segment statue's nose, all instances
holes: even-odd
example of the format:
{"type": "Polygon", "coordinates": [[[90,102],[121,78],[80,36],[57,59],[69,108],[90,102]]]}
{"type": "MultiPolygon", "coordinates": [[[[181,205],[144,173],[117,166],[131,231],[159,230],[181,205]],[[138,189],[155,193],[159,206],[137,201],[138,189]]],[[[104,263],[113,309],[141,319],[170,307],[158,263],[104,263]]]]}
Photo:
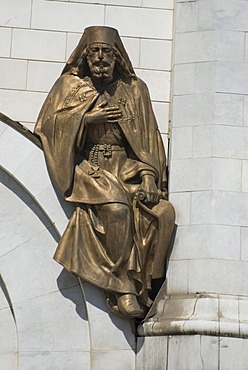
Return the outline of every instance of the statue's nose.
{"type": "Polygon", "coordinates": [[[98,56],[99,59],[102,60],[104,58],[102,49],[99,49],[98,56]]]}

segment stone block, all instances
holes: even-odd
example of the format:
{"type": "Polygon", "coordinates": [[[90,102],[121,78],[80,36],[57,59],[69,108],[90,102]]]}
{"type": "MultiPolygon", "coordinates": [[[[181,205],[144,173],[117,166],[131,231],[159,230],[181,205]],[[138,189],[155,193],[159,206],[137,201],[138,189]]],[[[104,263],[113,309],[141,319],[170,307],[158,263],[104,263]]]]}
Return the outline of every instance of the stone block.
{"type": "Polygon", "coordinates": [[[242,0],[233,1],[231,0],[219,0],[215,5],[214,9],[213,9],[216,15],[216,21],[220,29],[234,30],[241,31],[248,31],[247,19],[248,15],[248,5],[246,1],[242,0]]]}
{"type": "MultiPolygon", "coordinates": [[[[9,304],[4,293],[3,294],[3,290],[1,288],[0,295],[0,311],[5,309],[9,309],[9,304]]],[[[4,281],[3,276],[1,276],[2,281],[4,281]]],[[[13,317],[12,315],[12,319],[13,321],[13,317]]]]}
{"type": "Polygon", "coordinates": [[[188,292],[188,286],[189,262],[188,260],[184,260],[178,261],[171,260],[169,264],[166,276],[167,276],[167,288],[166,292],[168,295],[173,294],[187,294],[188,292]]]}
{"type": "Polygon", "coordinates": [[[16,353],[2,353],[0,357],[0,367],[3,369],[16,369],[17,367],[18,362],[18,358],[16,353]]]}
{"type": "Polygon", "coordinates": [[[194,157],[211,157],[212,155],[228,159],[235,159],[240,160],[248,158],[248,155],[246,149],[246,140],[248,132],[248,127],[239,127],[220,125],[216,125],[214,126],[194,127],[193,136],[193,153],[194,157]]]}
{"type": "Polygon", "coordinates": [[[241,230],[241,259],[244,260],[248,261],[248,247],[247,249],[248,243],[248,227],[242,227],[241,230]]]}
{"type": "Polygon", "coordinates": [[[244,96],[244,119],[243,123],[244,121],[244,126],[248,126],[248,96],[244,96]]]}
{"type": "MultiPolygon", "coordinates": [[[[215,122],[215,113],[213,108],[215,104],[215,93],[187,94],[188,95],[174,96],[173,99],[173,118],[172,116],[173,127],[190,126],[200,125],[211,124],[215,122]]],[[[188,73],[189,71],[192,77],[192,64],[189,69],[186,68],[188,73]]],[[[190,80],[187,79],[187,74],[183,77],[186,78],[188,83],[190,84],[190,80]]],[[[184,88],[186,92],[186,85],[184,88]]],[[[192,86],[190,89],[192,90],[192,86]]]]}
{"type": "MultiPolygon", "coordinates": [[[[5,259],[1,260],[1,269],[6,271],[7,273],[16,267],[10,262],[14,260],[9,257],[9,252],[18,247],[23,245],[33,238],[34,238],[43,231],[45,227],[50,228],[50,232],[52,232],[51,224],[44,214],[29,196],[25,195],[25,191],[21,191],[17,184],[1,172],[1,179],[6,186],[1,185],[1,210],[0,214],[2,221],[0,228],[1,233],[0,236],[1,248],[0,255],[5,257],[5,259]],[[20,197],[13,197],[12,190],[17,193],[20,197]],[[34,216],[33,212],[37,212],[37,216],[34,216]],[[9,191],[7,187],[8,185],[12,191],[9,191]],[[9,262],[4,262],[6,258],[9,262]],[[8,270],[8,263],[10,263],[10,266],[8,270]],[[27,205],[24,204],[25,201],[27,205]]],[[[50,240],[50,244],[55,246],[53,240],[50,240]]],[[[15,275],[15,269],[13,274],[15,275]]]]}
{"type": "Polygon", "coordinates": [[[65,218],[65,222],[67,219],[65,212],[61,206],[61,204],[63,201],[62,197],[57,193],[55,193],[54,187],[50,184],[44,188],[41,192],[37,194],[35,198],[42,206],[46,211],[47,215],[55,222],[58,220],[61,220],[61,218],[65,218]]]}
{"type": "Polygon", "coordinates": [[[11,43],[12,34],[11,36],[12,31],[11,28],[1,28],[0,26],[0,36],[1,40],[0,49],[0,57],[10,57],[11,43]]]}
{"type": "MultiPolygon", "coordinates": [[[[90,352],[66,351],[62,352],[50,351],[38,351],[26,352],[22,351],[19,355],[19,359],[18,370],[30,370],[34,369],[51,370],[59,369],[60,370],[71,370],[76,369],[91,370],[90,363],[90,352]]],[[[11,367],[8,368],[11,369],[11,367]]]]}
{"type": "Polygon", "coordinates": [[[27,65],[27,61],[20,60],[6,59],[0,59],[0,67],[1,71],[5,71],[5,73],[1,73],[0,78],[0,85],[2,89],[6,88],[7,89],[17,89],[24,90],[26,87],[27,65]]]}
{"type": "Polygon", "coordinates": [[[199,32],[194,32],[180,33],[176,34],[175,39],[175,64],[201,62],[208,61],[212,61],[216,60],[215,37],[215,31],[197,31],[199,32]]]}
{"type": "Polygon", "coordinates": [[[54,83],[60,75],[64,67],[64,63],[60,63],[42,62],[29,61],[28,64],[27,85],[27,89],[33,91],[42,91],[46,92],[50,91],[50,90],[54,83]]]}
{"type": "MultiPolygon", "coordinates": [[[[49,232],[44,231],[44,227],[31,210],[22,209],[23,215],[17,214],[21,223],[21,227],[13,221],[11,226],[16,228],[13,232],[14,236],[10,236],[11,240],[15,242],[9,249],[8,253],[2,256],[0,261],[2,273],[11,295],[12,303],[25,301],[35,297],[48,294],[57,290],[56,278],[57,278],[61,269],[60,266],[53,261],[53,256],[56,246],[56,242],[49,232]],[[22,281],[22,289],[20,289],[16,281],[22,281]],[[26,230],[26,236],[23,235],[26,230]],[[24,224],[25,220],[27,224],[24,224]]],[[[10,229],[9,225],[5,221],[6,231],[10,229]]],[[[5,245],[5,250],[8,248],[5,245]]]]}
{"type": "Polygon", "coordinates": [[[195,31],[197,30],[197,20],[198,2],[194,1],[179,2],[178,0],[177,4],[175,21],[176,25],[176,33],[181,33],[195,31]]]}
{"type": "Polygon", "coordinates": [[[215,124],[235,126],[243,126],[243,118],[244,100],[243,102],[244,97],[242,95],[234,94],[230,93],[230,94],[217,93],[215,96],[215,124]]]}
{"type": "Polygon", "coordinates": [[[237,261],[218,259],[200,259],[196,260],[189,260],[188,292],[193,293],[210,292],[222,294],[237,295],[248,295],[248,290],[246,282],[248,277],[248,261],[237,261]],[[217,280],[219,284],[215,284],[217,280]]]}
{"type": "Polygon", "coordinates": [[[197,10],[197,30],[209,30],[216,29],[217,22],[216,19],[216,13],[217,9],[215,8],[219,5],[217,5],[215,0],[203,0],[205,1],[196,2],[197,10]]]}
{"type": "Polygon", "coordinates": [[[70,288],[70,292],[66,290],[43,295],[39,297],[26,301],[20,302],[15,305],[15,310],[18,324],[19,352],[62,352],[66,353],[71,352],[81,352],[90,350],[90,345],[88,331],[88,323],[85,318],[83,297],[80,294],[79,287],[70,288]],[[68,299],[65,299],[64,294],[68,299]]]}
{"type": "Polygon", "coordinates": [[[242,191],[244,192],[248,192],[248,164],[247,160],[243,161],[242,162],[242,191]]]}
{"type": "MultiPolygon", "coordinates": [[[[97,0],[97,4],[108,5],[123,6],[136,7],[140,7],[142,4],[142,0],[132,0],[132,2],[129,1],[131,0],[97,0]]],[[[90,4],[96,4],[96,1],[94,0],[68,0],[70,1],[83,3],[90,4]]]]}
{"type": "Polygon", "coordinates": [[[248,202],[248,193],[217,191],[210,192],[206,191],[204,192],[196,192],[192,193],[191,220],[193,224],[202,224],[210,223],[223,225],[242,226],[247,226],[248,222],[248,216],[247,212],[248,202]]]}
{"type": "Polygon", "coordinates": [[[100,370],[98,369],[105,370],[135,370],[135,353],[131,350],[99,350],[91,353],[91,370],[100,370]]]}
{"type": "Polygon", "coordinates": [[[219,307],[218,312],[219,310],[220,333],[221,332],[225,331],[221,329],[230,322],[229,323],[237,326],[236,329],[238,329],[239,324],[239,320],[241,319],[239,313],[239,300],[237,296],[235,300],[233,296],[220,296],[219,301],[219,307]]]}
{"type": "Polygon", "coordinates": [[[242,178],[241,174],[242,170],[242,161],[237,159],[214,158],[213,162],[212,185],[213,190],[231,191],[235,191],[240,192],[241,190],[241,186],[242,178]]]}
{"type": "Polygon", "coordinates": [[[220,30],[213,30],[207,31],[203,30],[203,31],[190,32],[186,33],[177,33],[175,41],[176,46],[175,49],[175,61],[177,64],[209,61],[219,61],[242,62],[244,61],[244,33],[220,30]]]}
{"type": "Polygon", "coordinates": [[[28,140],[24,140],[22,135],[21,135],[14,130],[10,128],[6,129],[0,138],[1,152],[1,166],[7,169],[8,172],[12,173],[30,156],[34,149],[34,145],[28,140]],[[14,152],[14,157],[13,155],[14,152]]]}
{"type": "Polygon", "coordinates": [[[89,326],[91,338],[91,347],[93,351],[103,351],[107,349],[113,351],[126,351],[135,349],[135,337],[131,329],[131,323],[127,319],[116,316],[115,314],[111,312],[106,303],[106,299],[102,290],[82,280],[80,282],[86,302],[89,321],[89,326]]]}
{"type": "Polygon", "coordinates": [[[227,126],[221,125],[223,126],[216,126],[214,131],[215,139],[215,143],[214,154],[220,157],[236,159],[248,159],[248,153],[246,149],[247,142],[248,128],[246,127],[235,127],[227,126]]]}
{"type": "Polygon", "coordinates": [[[139,37],[146,38],[168,39],[172,39],[172,35],[173,13],[171,10],[151,9],[145,8],[134,8],[126,7],[106,6],[106,17],[105,24],[118,29],[121,36],[139,37]],[[165,26],[161,27],[161,24],[165,26]]]}
{"type": "Polygon", "coordinates": [[[196,159],[189,159],[171,160],[170,165],[170,191],[175,192],[195,191],[202,190],[211,190],[212,180],[211,174],[212,172],[213,162],[211,158],[198,158],[196,159]]]}
{"type": "Polygon", "coordinates": [[[219,312],[218,314],[219,303],[218,298],[209,297],[205,296],[207,297],[203,298],[196,299],[192,315],[190,316],[190,320],[195,321],[199,320],[200,321],[206,321],[217,322],[219,319],[219,312]]]}
{"type": "Polygon", "coordinates": [[[152,100],[159,101],[169,102],[170,100],[170,79],[171,75],[170,72],[161,71],[157,71],[138,69],[137,71],[136,69],[137,76],[141,78],[147,85],[148,86],[151,97],[152,100]]]}
{"type": "Polygon", "coordinates": [[[132,63],[133,68],[138,68],[140,65],[140,39],[136,38],[134,38],[122,37],[122,41],[127,52],[132,63]]]}
{"type": "Polygon", "coordinates": [[[174,160],[183,159],[187,159],[192,158],[193,152],[192,154],[193,134],[193,128],[191,127],[174,127],[172,131],[171,148],[171,155],[173,159],[174,160]]]}
{"type": "Polygon", "coordinates": [[[248,343],[247,339],[233,338],[225,338],[221,338],[219,348],[220,346],[220,357],[219,361],[220,365],[219,370],[228,370],[232,369],[245,370],[247,369],[248,357],[248,343]]]}
{"type": "Polygon", "coordinates": [[[216,91],[219,92],[227,93],[244,94],[248,94],[248,72],[247,63],[239,63],[237,69],[237,64],[232,62],[218,62],[216,72],[216,91]]]}
{"type": "Polygon", "coordinates": [[[191,212],[191,193],[187,192],[183,192],[177,193],[170,192],[170,182],[169,185],[169,199],[173,205],[176,211],[176,224],[181,225],[188,225],[190,224],[191,212]]]}
{"type": "Polygon", "coordinates": [[[35,123],[36,122],[28,122],[22,121],[23,126],[25,126],[25,128],[26,128],[32,132],[34,131],[35,123]]]}
{"type": "Polygon", "coordinates": [[[1,136],[4,132],[5,132],[8,127],[8,126],[1,121],[0,122],[0,138],[1,136]]]}
{"type": "Polygon", "coordinates": [[[176,260],[208,258],[235,260],[240,260],[240,227],[236,226],[214,225],[191,225],[187,226],[180,226],[177,231],[172,253],[171,259],[176,260]]]}
{"type": "Polygon", "coordinates": [[[240,260],[240,247],[241,243],[240,236],[240,227],[238,226],[214,225],[212,225],[211,228],[210,240],[207,246],[207,236],[206,234],[205,244],[208,250],[208,256],[217,259],[240,260]]]}
{"type": "Polygon", "coordinates": [[[210,158],[212,157],[214,153],[214,149],[215,145],[214,138],[215,126],[206,125],[204,126],[195,126],[193,132],[193,157],[198,158],[202,158],[206,157],[210,158]]]}
{"type": "MultiPolygon", "coordinates": [[[[218,125],[243,126],[243,114],[244,104],[242,95],[217,93],[206,93],[200,94],[190,94],[178,96],[174,96],[173,101],[173,127],[190,126],[211,125],[215,124],[218,125]]],[[[247,114],[245,113],[245,119],[248,127],[248,99],[247,101],[247,114]]],[[[246,100],[245,102],[245,111],[246,109],[246,100]]]]}
{"type": "Polygon", "coordinates": [[[201,336],[197,335],[195,336],[173,336],[169,338],[168,363],[168,370],[173,370],[177,369],[184,370],[218,370],[218,339],[214,337],[206,336],[201,336]]]}
{"type": "Polygon", "coordinates": [[[166,369],[167,357],[168,337],[164,336],[150,337],[137,337],[137,349],[136,366],[136,370],[151,370],[153,369],[162,370],[166,369]]]}
{"type": "Polygon", "coordinates": [[[174,0],[143,0],[143,7],[153,8],[170,9],[174,9],[174,0]]]}
{"type": "Polygon", "coordinates": [[[238,313],[240,322],[245,324],[246,323],[247,325],[248,319],[247,314],[248,306],[248,302],[247,297],[239,297],[238,302],[238,313]]]}
{"type": "Polygon", "coordinates": [[[214,92],[216,89],[216,81],[215,77],[216,71],[216,62],[203,62],[199,63],[193,63],[176,65],[174,71],[175,69],[174,91],[174,95],[192,94],[197,93],[201,93],[214,92]]]}
{"type": "Polygon", "coordinates": [[[18,343],[17,344],[17,339],[16,324],[10,308],[8,307],[9,308],[1,309],[0,312],[0,323],[1,327],[0,342],[1,347],[0,352],[0,364],[1,368],[6,369],[12,369],[8,367],[6,368],[1,366],[2,364],[2,357],[3,355],[8,353],[9,354],[16,355],[18,343]]]}
{"type": "Polygon", "coordinates": [[[245,33],[245,62],[248,62],[248,33],[245,33]]]}
{"type": "Polygon", "coordinates": [[[191,223],[194,224],[211,224],[213,216],[212,213],[213,196],[212,191],[201,191],[197,192],[192,192],[191,197],[191,223]]]}
{"type": "Polygon", "coordinates": [[[152,102],[153,108],[158,125],[159,129],[161,133],[167,134],[169,129],[168,127],[169,115],[169,103],[159,102],[152,102]]]}
{"type": "Polygon", "coordinates": [[[29,28],[30,26],[30,21],[31,11],[32,1],[30,0],[22,0],[16,1],[12,0],[10,1],[5,1],[1,2],[1,6],[0,23],[2,25],[0,26],[29,28]]]}
{"type": "Polygon", "coordinates": [[[172,54],[172,42],[167,40],[157,40],[141,39],[140,63],[140,67],[145,69],[149,69],[166,70],[170,71],[172,66],[171,67],[172,61],[171,62],[172,54]]]}
{"type": "Polygon", "coordinates": [[[47,187],[50,183],[50,178],[48,174],[47,168],[45,164],[44,155],[43,151],[35,147],[31,153],[17,169],[14,173],[14,175],[23,186],[34,196],[38,194],[47,187]]]}
{"type": "Polygon", "coordinates": [[[41,108],[41,106],[47,95],[47,94],[43,93],[22,91],[4,90],[0,90],[0,111],[8,116],[14,120],[21,121],[35,122],[37,118],[39,112],[41,108]]]}
{"type": "MultiPolygon", "coordinates": [[[[64,61],[65,57],[66,37],[65,33],[60,32],[56,32],[42,31],[32,30],[14,29],[13,32],[12,50],[11,54],[13,58],[36,59],[40,60],[57,61],[64,61]]],[[[40,18],[43,19],[47,17],[45,16],[40,18]]]]}
{"type": "Polygon", "coordinates": [[[216,33],[216,60],[221,61],[237,62],[239,63],[244,62],[245,52],[244,41],[245,43],[245,33],[241,32],[235,32],[237,31],[222,29],[224,30],[217,30],[216,33]]]}
{"type": "Polygon", "coordinates": [[[81,33],[67,33],[66,53],[66,59],[67,61],[69,57],[78,44],[79,41],[82,35],[82,31],[81,33]]]}
{"type": "Polygon", "coordinates": [[[174,68],[174,96],[181,95],[190,94],[194,94],[195,92],[195,85],[194,81],[195,77],[195,64],[191,63],[192,64],[175,65],[174,68]]]}
{"type": "MultiPolygon", "coordinates": [[[[193,130],[193,157],[198,158],[210,158],[213,156],[224,156],[225,152],[227,158],[213,158],[213,170],[211,175],[212,179],[212,190],[235,191],[240,191],[241,189],[242,176],[241,175],[242,161],[237,158],[242,158],[243,153],[238,153],[239,150],[243,152],[243,148],[239,147],[238,143],[234,141],[234,145],[230,154],[228,148],[228,141],[231,140],[231,132],[229,137],[227,127],[225,132],[220,126],[196,126],[193,130]],[[236,159],[232,159],[232,155],[236,159]],[[225,134],[221,135],[223,131],[225,134]],[[223,141],[221,143],[221,137],[223,141]],[[227,143],[225,144],[225,139],[227,143]],[[220,149],[221,146],[223,150],[220,149]]],[[[237,140],[241,132],[237,133],[235,128],[237,140]]],[[[233,137],[235,140],[235,135],[233,137]]]]}
{"type": "Polygon", "coordinates": [[[62,2],[39,0],[34,0],[32,14],[32,18],[31,27],[37,29],[52,30],[66,32],[64,31],[73,32],[82,32],[85,27],[95,25],[100,25],[104,23],[104,6],[95,4],[83,4],[68,2],[62,2]],[[56,14],[56,17],[53,15],[56,14]]]}
{"type": "Polygon", "coordinates": [[[248,7],[246,1],[242,0],[238,0],[234,2],[231,0],[222,0],[217,2],[212,0],[206,1],[178,1],[177,8],[176,22],[177,26],[177,32],[185,32],[205,30],[212,30],[216,29],[228,31],[247,31],[247,25],[246,18],[247,20],[248,7]]]}

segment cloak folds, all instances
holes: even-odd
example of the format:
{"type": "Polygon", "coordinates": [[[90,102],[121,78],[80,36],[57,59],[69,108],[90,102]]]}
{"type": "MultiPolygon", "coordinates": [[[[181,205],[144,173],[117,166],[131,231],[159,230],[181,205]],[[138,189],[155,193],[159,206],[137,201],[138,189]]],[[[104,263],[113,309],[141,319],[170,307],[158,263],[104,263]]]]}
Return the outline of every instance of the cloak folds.
{"type": "MultiPolygon", "coordinates": [[[[161,199],[159,204],[150,209],[143,205],[135,196],[141,183],[140,172],[147,171],[153,174],[156,179],[157,186],[163,194],[166,190],[165,156],[161,138],[152,109],[149,94],[145,83],[137,78],[118,79],[101,94],[95,89],[89,77],[81,78],[70,69],[58,79],[48,96],[39,115],[35,131],[41,138],[48,168],[54,182],[63,197],[68,201],[77,203],[77,207],[62,237],[55,254],[54,258],[69,271],[113,294],[121,294],[132,293],[141,298],[151,287],[151,279],[163,277],[165,273],[165,261],[174,223],[174,209],[168,201],[161,199]],[[112,153],[113,172],[100,167],[96,173],[86,154],[87,130],[84,117],[97,103],[98,99],[104,100],[107,104],[120,106],[122,117],[117,123],[125,141],[125,151],[112,153]],[[111,247],[114,243],[116,231],[124,237],[117,260],[111,258],[111,247]],[[116,205],[123,205],[121,212],[124,221],[115,225],[111,212],[116,210],[116,205]],[[102,211],[104,205],[114,205],[108,214],[103,220],[102,211]],[[116,170],[116,163],[122,158],[122,166],[116,170]]],[[[143,299],[142,303],[147,304],[143,299]]]]}

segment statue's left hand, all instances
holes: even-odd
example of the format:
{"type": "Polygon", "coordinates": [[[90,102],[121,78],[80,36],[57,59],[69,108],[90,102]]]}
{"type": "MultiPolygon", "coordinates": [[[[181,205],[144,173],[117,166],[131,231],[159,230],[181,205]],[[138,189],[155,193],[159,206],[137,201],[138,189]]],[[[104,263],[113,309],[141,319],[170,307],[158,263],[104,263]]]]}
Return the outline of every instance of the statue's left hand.
{"type": "Polygon", "coordinates": [[[158,204],[159,200],[159,192],[157,187],[155,181],[154,177],[150,175],[144,175],[142,178],[142,182],[139,188],[139,193],[144,193],[144,199],[142,202],[145,204],[149,204],[154,205],[158,204]]]}

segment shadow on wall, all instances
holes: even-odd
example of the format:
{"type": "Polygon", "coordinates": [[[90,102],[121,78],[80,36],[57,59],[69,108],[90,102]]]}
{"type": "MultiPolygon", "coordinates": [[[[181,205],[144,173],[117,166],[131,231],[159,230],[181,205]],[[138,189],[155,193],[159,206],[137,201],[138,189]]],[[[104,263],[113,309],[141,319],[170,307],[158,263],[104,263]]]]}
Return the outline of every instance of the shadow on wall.
{"type": "Polygon", "coordinates": [[[60,292],[65,298],[70,300],[71,301],[75,304],[75,310],[79,317],[83,319],[88,321],[88,318],[86,304],[80,285],[77,277],[63,268],[60,274],[57,279],[57,285],[60,292]]]}
{"type": "MultiPolygon", "coordinates": [[[[96,326],[101,328],[104,327],[108,330],[107,336],[120,335],[121,331],[130,348],[135,352],[135,334],[131,329],[130,320],[118,316],[110,311],[106,303],[106,299],[102,290],[88,283],[81,280],[65,269],[63,269],[57,280],[57,284],[60,292],[64,297],[74,303],[76,312],[80,318],[89,322],[90,330],[97,330],[96,326]],[[95,325],[90,325],[92,321],[95,325]],[[111,321],[114,326],[113,328],[111,325],[111,321]],[[97,319],[98,324],[95,323],[97,319]]],[[[94,333],[90,332],[93,336],[102,334],[95,331],[94,333]]]]}

